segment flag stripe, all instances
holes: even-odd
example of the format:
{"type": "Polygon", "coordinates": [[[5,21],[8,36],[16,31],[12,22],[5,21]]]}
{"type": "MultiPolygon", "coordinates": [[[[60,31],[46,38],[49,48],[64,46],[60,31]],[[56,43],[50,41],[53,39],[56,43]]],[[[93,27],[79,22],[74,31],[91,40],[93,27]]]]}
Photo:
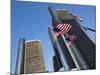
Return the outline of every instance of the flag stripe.
{"type": "Polygon", "coordinates": [[[68,32],[70,28],[69,29],[70,25],[68,25],[66,29],[66,32],[68,32]]]}
{"type": "Polygon", "coordinates": [[[63,35],[68,32],[71,28],[72,26],[69,24],[59,24],[55,27],[61,31],[55,32],[55,34],[56,36],[63,35]]]}
{"type": "Polygon", "coordinates": [[[68,26],[70,27],[67,29],[67,33],[69,31],[72,26],[68,26]]]}
{"type": "Polygon", "coordinates": [[[72,40],[72,41],[76,39],[77,38],[76,34],[74,34],[70,36],[70,40],[72,40]]]}
{"type": "Polygon", "coordinates": [[[64,30],[62,30],[62,34],[63,34],[67,33],[70,29],[71,28],[69,24],[67,27],[66,26],[64,30]]]}

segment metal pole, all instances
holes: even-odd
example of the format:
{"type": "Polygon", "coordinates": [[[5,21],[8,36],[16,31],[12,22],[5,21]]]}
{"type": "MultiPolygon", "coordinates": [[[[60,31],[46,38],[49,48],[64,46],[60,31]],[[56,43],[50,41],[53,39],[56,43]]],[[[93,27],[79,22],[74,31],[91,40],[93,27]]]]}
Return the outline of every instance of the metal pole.
{"type": "Polygon", "coordinates": [[[73,60],[74,61],[76,66],[78,70],[87,69],[89,69],[89,67],[83,56],[81,54],[78,49],[74,43],[69,47],[69,46],[66,40],[65,39],[64,35],[61,35],[64,41],[65,42],[69,52],[70,52],[71,55],[73,60]]]}
{"type": "Polygon", "coordinates": [[[95,41],[94,40],[85,29],[80,26],[80,27],[84,32],[90,39],[95,45],[95,41]]]}
{"type": "Polygon", "coordinates": [[[55,37],[54,33],[51,26],[50,28],[49,26],[49,32],[51,39],[52,43],[54,44],[55,43],[56,44],[58,49],[57,49],[59,53],[59,55],[62,61],[63,67],[64,65],[65,70],[68,70],[66,71],[70,70],[70,69],[65,58],[65,57],[59,44],[56,37],[55,37]]]}

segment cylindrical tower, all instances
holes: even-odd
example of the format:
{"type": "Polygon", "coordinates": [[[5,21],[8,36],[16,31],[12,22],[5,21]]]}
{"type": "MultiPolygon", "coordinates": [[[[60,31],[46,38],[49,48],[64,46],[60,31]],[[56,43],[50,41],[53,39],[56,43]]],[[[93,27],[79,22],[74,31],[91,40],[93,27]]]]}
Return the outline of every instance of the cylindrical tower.
{"type": "Polygon", "coordinates": [[[25,51],[25,39],[23,38],[21,39],[19,39],[19,43],[17,56],[16,66],[15,73],[16,75],[19,74],[23,74],[24,72],[24,63],[25,51]]]}
{"type": "MultiPolygon", "coordinates": [[[[69,59],[66,53],[70,52],[69,53],[70,56],[71,54],[71,57],[73,60],[78,70],[87,69],[94,69],[95,67],[95,44],[86,33],[81,27],[77,20],[76,21],[75,15],[74,17],[71,13],[64,9],[61,9],[57,10],[53,8],[49,7],[49,10],[52,17],[52,25],[54,29],[58,24],[69,24],[73,27],[70,29],[70,31],[63,35],[61,35],[57,37],[56,37],[60,46],[61,46],[61,50],[63,51],[63,55],[64,55],[66,59],[65,62],[68,58],[69,59]],[[71,46],[68,45],[69,40],[65,39],[71,36],[71,35],[75,34],[77,35],[77,39],[73,42],[71,46]],[[66,49],[64,49],[65,47],[66,44],[66,49]],[[66,52],[67,51],[69,52],[66,52]]],[[[56,32],[54,31],[53,31],[54,33],[56,32]]]]}

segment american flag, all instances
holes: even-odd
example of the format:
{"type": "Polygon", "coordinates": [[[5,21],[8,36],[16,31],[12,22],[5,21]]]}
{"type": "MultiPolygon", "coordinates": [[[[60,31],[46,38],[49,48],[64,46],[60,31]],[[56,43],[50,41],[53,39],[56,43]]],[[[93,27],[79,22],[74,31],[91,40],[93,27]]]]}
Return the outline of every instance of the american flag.
{"type": "Polygon", "coordinates": [[[70,14],[73,16],[75,16],[73,17],[81,22],[85,21],[80,17],[81,16],[74,14],[70,14]]]}
{"type": "Polygon", "coordinates": [[[72,27],[70,24],[58,24],[53,30],[57,38],[59,35],[63,35],[69,31],[72,27]]]}
{"type": "Polygon", "coordinates": [[[79,17],[81,16],[77,15],[74,17],[79,20],[81,22],[83,22],[83,19],[79,17]]]}
{"type": "Polygon", "coordinates": [[[77,38],[77,34],[75,32],[73,35],[69,36],[70,41],[69,41],[65,44],[68,44],[70,46],[73,44],[74,40],[78,39],[77,38]]]}
{"type": "Polygon", "coordinates": [[[75,33],[69,37],[71,41],[75,41],[73,40],[77,39],[77,34],[75,33]]]}

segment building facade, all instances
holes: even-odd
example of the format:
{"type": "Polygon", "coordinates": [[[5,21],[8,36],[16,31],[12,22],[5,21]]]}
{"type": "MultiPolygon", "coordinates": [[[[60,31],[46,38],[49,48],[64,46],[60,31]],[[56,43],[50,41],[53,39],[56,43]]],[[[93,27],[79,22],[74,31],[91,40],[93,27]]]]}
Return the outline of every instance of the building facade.
{"type": "Polygon", "coordinates": [[[42,73],[40,72],[45,72],[45,66],[43,56],[43,50],[41,41],[37,40],[32,40],[34,41],[29,41],[28,43],[28,40],[25,44],[25,64],[24,62],[25,68],[24,73],[40,73],[38,72],[42,73]]]}

